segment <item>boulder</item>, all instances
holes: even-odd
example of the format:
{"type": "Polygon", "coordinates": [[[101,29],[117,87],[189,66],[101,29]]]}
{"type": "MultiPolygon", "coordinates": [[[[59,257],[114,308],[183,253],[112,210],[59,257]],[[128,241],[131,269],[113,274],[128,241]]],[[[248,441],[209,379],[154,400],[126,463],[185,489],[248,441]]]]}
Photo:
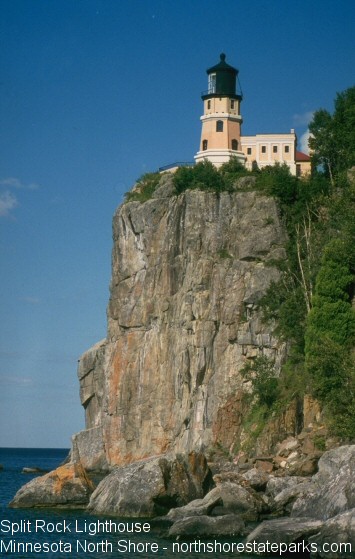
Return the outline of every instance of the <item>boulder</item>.
{"type": "Polygon", "coordinates": [[[94,492],[91,497],[88,510],[96,513],[118,515],[128,517],[150,517],[166,513],[171,508],[185,503],[197,497],[202,497],[209,485],[211,478],[207,463],[203,456],[198,453],[191,453],[187,455],[180,455],[173,457],[156,457],[134,463],[127,466],[117,467],[107,476],[103,479],[94,492]]]}
{"type": "Polygon", "coordinates": [[[291,464],[288,471],[289,475],[306,476],[311,476],[317,473],[318,469],[319,454],[317,453],[310,454],[306,456],[291,464]]]}
{"type": "Polygon", "coordinates": [[[9,506],[13,508],[31,508],[41,506],[67,508],[85,508],[89,501],[90,496],[94,488],[81,465],[70,463],[59,467],[59,468],[43,476],[34,478],[20,489],[16,494],[9,506]]]}
{"type": "Polygon", "coordinates": [[[169,530],[168,534],[170,537],[174,536],[234,536],[244,534],[245,528],[243,520],[239,516],[232,514],[223,516],[211,517],[205,515],[199,516],[186,517],[176,521],[169,530]]]}
{"type": "Polygon", "coordinates": [[[324,557],[328,559],[351,559],[354,557],[355,541],[355,508],[344,513],[338,515],[324,523],[319,532],[309,539],[310,543],[316,543],[318,550],[318,554],[311,554],[311,557],[324,557]]]}
{"type": "Polygon", "coordinates": [[[270,476],[266,486],[266,492],[265,490],[266,495],[274,499],[280,493],[285,490],[296,486],[308,480],[304,477],[299,476],[295,476],[289,477],[290,476],[280,477],[270,476]]]}
{"type": "Polygon", "coordinates": [[[172,459],[168,457],[160,459],[160,465],[166,486],[166,492],[174,501],[174,506],[181,506],[198,497],[203,497],[214,485],[211,472],[208,465],[204,454],[197,452],[191,452],[188,454],[178,454],[172,459]]]}
{"type": "Polygon", "coordinates": [[[50,471],[48,470],[37,467],[25,467],[23,468],[22,469],[22,473],[27,474],[40,474],[47,473],[50,471]]]}
{"type": "Polygon", "coordinates": [[[277,494],[271,502],[269,500],[269,505],[272,512],[280,516],[285,514],[289,515],[295,501],[295,500],[301,496],[307,495],[310,489],[310,481],[304,481],[304,482],[295,484],[285,488],[281,492],[277,494]]]}
{"type": "Polygon", "coordinates": [[[219,516],[231,514],[237,515],[247,521],[256,521],[264,506],[264,502],[258,494],[250,488],[247,489],[236,483],[229,482],[225,482],[212,489],[204,498],[190,502],[188,505],[169,511],[168,518],[175,521],[182,518],[197,516],[219,516]]]}
{"type": "Polygon", "coordinates": [[[325,452],[318,462],[318,473],[312,477],[307,486],[307,491],[302,491],[293,506],[291,516],[296,517],[307,517],[326,520],[355,507],[355,445],[344,446],[325,452]]]}
{"type": "Polygon", "coordinates": [[[247,489],[237,484],[229,483],[225,483],[219,487],[221,499],[225,510],[232,513],[240,515],[244,519],[248,521],[256,521],[264,506],[263,502],[259,495],[251,489],[247,489]]]}
{"type": "Polygon", "coordinates": [[[265,491],[267,485],[270,479],[270,474],[262,470],[255,468],[253,468],[246,472],[247,473],[242,474],[242,478],[246,480],[250,487],[258,491],[265,491]]]}
{"type": "Polygon", "coordinates": [[[212,489],[203,499],[196,499],[184,506],[172,509],[168,512],[167,517],[169,520],[174,522],[180,519],[188,517],[197,516],[207,516],[211,514],[214,508],[221,505],[223,506],[223,502],[221,496],[220,487],[212,489]]]}
{"type": "Polygon", "coordinates": [[[264,521],[249,534],[246,540],[248,543],[251,542],[263,543],[270,542],[289,546],[292,542],[301,542],[301,540],[308,541],[309,537],[319,532],[323,522],[319,520],[304,518],[291,519],[289,518],[279,518],[281,519],[276,519],[264,521]]]}

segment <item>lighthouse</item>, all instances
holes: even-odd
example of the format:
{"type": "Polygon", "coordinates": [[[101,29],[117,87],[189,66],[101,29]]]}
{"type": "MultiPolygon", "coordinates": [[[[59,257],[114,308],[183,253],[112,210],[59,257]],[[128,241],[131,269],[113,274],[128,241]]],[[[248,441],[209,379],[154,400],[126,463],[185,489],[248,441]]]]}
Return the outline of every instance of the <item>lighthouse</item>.
{"type": "Polygon", "coordinates": [[[209,160],[217,167],[235,157],[244,165],[246,157],[242,151],[241,144],[241,130],[242,118],[240,112],[242,96],[237,90],[237,82],[238,70],[226,63],[226,54],[222,53],[218,64],[207,70],[208,80],[208,90],[202,94],[204,109],[201,119],[202,126],[200,148],[195,157],[196,163],[205,160],[209,160]]]}

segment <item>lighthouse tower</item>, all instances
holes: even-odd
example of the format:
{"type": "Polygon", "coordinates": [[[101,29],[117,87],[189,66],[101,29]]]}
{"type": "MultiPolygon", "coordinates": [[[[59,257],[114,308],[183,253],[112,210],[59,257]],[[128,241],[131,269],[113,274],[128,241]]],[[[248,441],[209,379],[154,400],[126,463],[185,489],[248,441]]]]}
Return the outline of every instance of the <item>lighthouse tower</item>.
{"type": "Polygon", "coordinates": [[[238,70],[226,63],[226,56],[222,53],[220,57],[220,62],[207,70],[208,78],[208,90],[201,95],[204,105],[204,113],[201,117],[202,127],[200,149],[195,156],[196,163],[205,160],[209,160],[217,167],[235,157],[244,165],[246,157],[241,150],[241,130],[242,118],[240,114],[240,107],[242,95],[237,93],[236,82],[238,70]]]}

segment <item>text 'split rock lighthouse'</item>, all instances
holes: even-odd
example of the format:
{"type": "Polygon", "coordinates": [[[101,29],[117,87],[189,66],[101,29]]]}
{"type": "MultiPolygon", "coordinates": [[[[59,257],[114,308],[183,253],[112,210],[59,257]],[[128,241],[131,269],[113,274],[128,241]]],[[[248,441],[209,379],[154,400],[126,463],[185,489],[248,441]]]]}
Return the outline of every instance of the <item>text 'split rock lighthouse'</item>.
{"type": "Polygon", "coordinates": [[[226,56],[222,53],[220,57],[220,62],[207,70],[208,78],[208,90],[201,95],[204,103],[204,113],[201,117],[202,127],[200,149],[195,156],[196,162],[207,159],[217,167],[225,162],[229,161],[232,156],[236,157],[244,165],[246,157],[241,150],[241,128],[242,118],[240,112],[242,96],[237,90],[236,86],[238,70],[227,64],[225,60],[226,56]]]}

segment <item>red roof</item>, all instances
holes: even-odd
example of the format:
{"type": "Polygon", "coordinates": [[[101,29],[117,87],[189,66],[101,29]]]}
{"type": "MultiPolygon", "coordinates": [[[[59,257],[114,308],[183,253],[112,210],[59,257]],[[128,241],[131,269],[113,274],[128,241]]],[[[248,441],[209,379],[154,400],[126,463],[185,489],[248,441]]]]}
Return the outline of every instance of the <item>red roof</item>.
{"type": "Polygon", "coordinates": [[[311,160],[309,156],[306,154],[302,152],[298,151],[296,151],[296,161],[301,161],[299,162],[305,161],[303,162],[309,161],[311,160]]]}

